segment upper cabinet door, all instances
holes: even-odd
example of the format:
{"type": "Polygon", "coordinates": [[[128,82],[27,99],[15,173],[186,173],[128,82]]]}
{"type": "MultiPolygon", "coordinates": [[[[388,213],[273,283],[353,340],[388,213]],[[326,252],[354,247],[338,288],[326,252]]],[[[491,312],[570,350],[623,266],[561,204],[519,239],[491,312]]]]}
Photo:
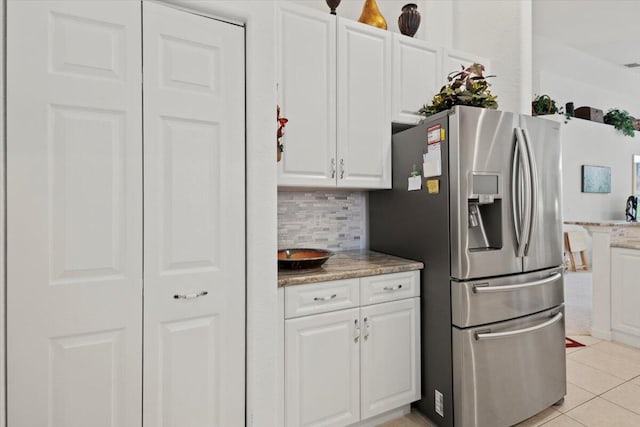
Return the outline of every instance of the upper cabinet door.
{"type": "Polygon", "coordinates": [[[430,103],[433,97],[446,82],[442,77],[442,49],[424,41],[404,36],[396,33],[393,37],[392,88],[392,122],[411,124],[417,124],[423,117],[418,112],[423,105],[430,103]]]}
{"type": "Polygon", "coordinates": [[[486,70],[490,70],[490,64],[488,59],[479,56],[464,52],[451,49],[445,49],[444,54],[445,58],[443,62],[442,77],[442,85],[446,84],[446,79],[449,74],[453,72],[457,72],[462,70],[462,67],[466,68],[474,63],[478,63],[483,64],[486,70]]]}
{"type": "Polygon", "coordinates": [[[336,167],[335,151],[336,147],[336,17],[329,14],[280,2],[277,13],[278,43],[278,97],[282,116],[288,119],[282,140],[284,151],[282,159],[278,164],[278,185],[284,186],[335,187],[336,167]]]}
{"type": "Polygon", "coordinates": [[[337,159],[338,187],[372,188],[391,188],[391,33],[360,23],[338,17],[338,102],[337,121],[338,125],[337,148],[337,159]]]}
{"type": "Polygon", "coordinates": [[[85,1],[9,1],[7,7],[7,237],[7,365],[8,425],[16,427],[37,426],[139,426],[141,421],[142,334],[142,170],[140,4],[135,2],[85,1]]]}
{"type": "Polygon", "coordinates": [[[144,373],[143,422],[144,426],[189,427],[244,426],[245,320],[245,231],[244,28],[150,2],[144,2],[143,40],[144,62],[144,296],[144,373]]]}

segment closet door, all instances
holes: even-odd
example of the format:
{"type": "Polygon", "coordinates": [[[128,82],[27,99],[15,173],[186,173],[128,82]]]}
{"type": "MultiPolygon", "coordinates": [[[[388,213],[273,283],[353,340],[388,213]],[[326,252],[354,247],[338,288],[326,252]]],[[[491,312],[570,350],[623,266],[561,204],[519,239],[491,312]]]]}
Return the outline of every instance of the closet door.
{"type": "Polygon", "coordinates": [[[145,2],[143,10],[144,118],[144,275],[145,279],[144,316],[144,385],[143,418],[144,426],[181,427],[244,426],[245,261],[244,102],[244,28],[150,2],[145,2]]]}
{"type": "Polygon", "coordinates": [[[12,1],[8,1],[7,68],[7,340],[8,425],[15,427],[56,426],[83,427],[139,426],[141,417],[142,337],[142,178],[140,3],[125,1],[12,1]]]}

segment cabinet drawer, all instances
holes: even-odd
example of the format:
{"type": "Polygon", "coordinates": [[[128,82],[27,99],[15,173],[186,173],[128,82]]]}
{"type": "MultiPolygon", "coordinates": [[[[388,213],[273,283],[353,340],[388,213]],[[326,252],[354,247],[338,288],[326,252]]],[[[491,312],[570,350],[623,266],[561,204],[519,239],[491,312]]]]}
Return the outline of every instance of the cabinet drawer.
{"type": "Polygon", "coordinates": [[[291,318],[355,307],[359,306],[359,279],[349,279],[285,287],[285,318],[291,318]]]}
{"type": "Polygon", "coordinates": [[[360,295],[360,305],[367,305],[419,296],[420,294],[420,274],[418,270],[412,271],[365,277],[361,278],[360,295]]]}

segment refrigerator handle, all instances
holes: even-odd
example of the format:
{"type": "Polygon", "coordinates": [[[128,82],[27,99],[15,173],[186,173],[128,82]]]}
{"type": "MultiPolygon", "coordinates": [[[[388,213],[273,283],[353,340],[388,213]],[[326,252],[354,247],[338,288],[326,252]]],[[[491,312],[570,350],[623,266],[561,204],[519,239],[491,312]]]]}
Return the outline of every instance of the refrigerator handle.
{"type": "MultiPolygon", "coordinates": [[[[522,128],[515,128],[516,139],[516,143],[518,154],[518,161],[517,165],[522,167],[522,175],[524,179],[521,188],[524,193],[524,204],[523,208],[524,212],[518,215],[520,230],[520,239],[518,242],[517,257],[524,257],[526,253],[526,248],[530,237],[532,217],[531,200],[531,165],[522,128]]],[[[516,177],[520,177],[520,173],[515,173],[516,177]]]]}
{"type": "Polygon", "coordinates": [[[521,232],[521,205],[520,201],[521,185],[519,177],[520,168],[519,167],[520,158],[519,153],[519,147],[516,139],[512,161],[511,191],[511,200],[515,234],[518,247],[516,251],[520,252],[521,238],[520,234],[521,232]]]}
{"type": "Polygon", "coordinates": [[[512,331],[498,332],[493,333],[488,330],[482,330],[475,333],[475,339],[479,341],[480,340],[492,339],[507,338],[528,333],[534,332],[547,327],[559,321],[563,318],[563,312],[559,312],[549,320],[546,321],[534,326],[512,331]]]}
{"type": "Polygon", "coordinates": [[[524,140],[527,148],[527,155],[529,163],[530,172],[531,192],[530,214],[531,220],[529,225],[529,229],[526,241],[525,242],[525,256],[528,255],[529,248],[531,239],[534,234],[536,226],[536,216],[538,209],[538,203],[539,183],[536,164],[531,143],[531,139],[527,130],[523,129],[524,140]]]}

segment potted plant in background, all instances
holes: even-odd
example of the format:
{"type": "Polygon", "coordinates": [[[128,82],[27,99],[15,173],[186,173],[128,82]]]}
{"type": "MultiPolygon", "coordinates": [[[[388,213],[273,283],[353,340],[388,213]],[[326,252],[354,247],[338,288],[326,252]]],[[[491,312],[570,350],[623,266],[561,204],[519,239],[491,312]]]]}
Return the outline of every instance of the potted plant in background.
{"type": "Polygon", "coordinates": [[[465,69],[463,65],[461,71],[452,71],[447,77],[448,84],[442,87],[439,93],[433,97],[430,105],[424,105],[418,112],[426,117],[451,108],[456,105],[474,106],[483,108],[494,109],[498,109],[497,97],[490,92],[489,87],[490,85],[486,79],[494,76],[484,76],[485,67],[481,64],[475,63],[465,69]]]}
{"type": "Polygon", "coordinates": [[[604,123],[614,126],[618,131],[622,132],[625,136],[635,137],[634,117],[630,116],[626,110],[614,109],[609,109],[607,113],[604,116],[604,123]]]}
{"type": "Polygon", "coordinates": [[[567,112],[566,114],[563,110],[563,107],[557,105],[556,101],[549,96],[550,95],[536,95],[532,103],[532,116],[547,115],[555,114],[564,115],[566,124],[566,120],[570,120],[572,116],[567,112]]]}
{"type": "Polygon", "coordinates": [[[556,101],[549,96],[545,94],[546,95],[536,95],[532,103],[532,116],[555,114],[563,114],[563,107],[558,107],[556,101]]]}

